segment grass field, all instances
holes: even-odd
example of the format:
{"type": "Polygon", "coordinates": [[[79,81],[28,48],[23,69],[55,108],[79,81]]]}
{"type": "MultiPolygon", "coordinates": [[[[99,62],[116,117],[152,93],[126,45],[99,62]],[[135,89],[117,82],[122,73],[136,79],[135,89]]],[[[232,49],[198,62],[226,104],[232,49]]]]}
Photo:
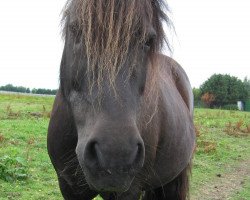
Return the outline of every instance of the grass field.
{"type": "MultiPolygon", "coordinates": [[[[38,97],[14,95],[0,94],[0,200],[19,199],[24,200],[47,199],[51,200],[56,199],[62,199],[58,187],[56,176],[47,154],[46,145],[46,139],[47,129],[51,107],[53,102],[53,97],[38,97]]],[[[195,121],[197,136],[197,147],[193,162],[193,168],[191,182],[191,199],[217,199],[250,200],[250,113],[233,111],[195,109],[195,121]]]]}

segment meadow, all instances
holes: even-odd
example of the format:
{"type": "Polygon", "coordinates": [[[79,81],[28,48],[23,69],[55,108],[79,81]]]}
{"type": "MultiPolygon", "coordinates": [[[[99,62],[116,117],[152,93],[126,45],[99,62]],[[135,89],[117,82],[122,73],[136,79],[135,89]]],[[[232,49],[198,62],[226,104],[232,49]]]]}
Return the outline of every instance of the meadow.
{"type": "MultiPolygon", "coordinates": [[[[56,175],[48,156],[46,146],[46,138],[49,119],[54,97],[41,97],[17,95],[0,94],[0,200],[10,200],[14,199],[29,200],[49,199],[51,200],[62,199],[58,186],[56,175]]],[[[250,200],[250,113],[245,112],[220,110],[196,109],[194,119],[196,128],[197,142],[196,150],[193,161],[193,167],[191,179],[191,190],[190,199],[193,200],[217,199],[250,200]]]]}

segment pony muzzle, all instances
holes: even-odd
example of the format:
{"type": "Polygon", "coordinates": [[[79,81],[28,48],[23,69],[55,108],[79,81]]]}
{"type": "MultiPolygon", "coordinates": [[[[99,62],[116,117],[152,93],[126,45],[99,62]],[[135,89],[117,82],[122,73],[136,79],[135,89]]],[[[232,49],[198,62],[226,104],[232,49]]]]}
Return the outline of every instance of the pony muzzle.
{"type": "Polygon", "coordinates": [[[101,191],[123,192],[128,190],[134,178],[139,170],[143,167],[145,155],[145,150],[143,141],[140,136],[138,138],[138,133],[129,137],[121,139],[121,137],[114,139],[115,136],[102,138],[103,137],[95,137],[90,139],[85,146],[85,148],[81,148],[79,144],[77,150],[78,158],[79,162],[83,170],[86,180],[90,187],[96,190],[101,191]],[[78,149],[84,149],[83,155],[81,157],[81,151],[78,149]]]}

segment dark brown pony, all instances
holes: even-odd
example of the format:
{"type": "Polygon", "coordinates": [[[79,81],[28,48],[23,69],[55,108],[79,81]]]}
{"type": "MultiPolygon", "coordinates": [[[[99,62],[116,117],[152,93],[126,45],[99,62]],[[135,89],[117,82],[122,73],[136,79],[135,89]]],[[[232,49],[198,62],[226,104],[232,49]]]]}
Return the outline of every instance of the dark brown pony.
{"type": "Polygon", "coordinates": [[[168,17],[163,13],[167,11],[167,7],[162,0],[71,0],[66,3],[63,20],[65,45],[60,68],[60,87],[55,100],[48,133],[48,151],[57,174],[61,191],[64,199],[77,199],[90,200],[99,194],[106,200],[118,199],[123,200],[162,200],[166,199],[177,200],[185,200],[188,196],[188,178],[191,159],[195,141],[193,119],[193,96],[189,81],[183,69],[175,61],[168,57],[160,54],[160,50],[165,40],[162,22],[170,23],[168,17]]]}

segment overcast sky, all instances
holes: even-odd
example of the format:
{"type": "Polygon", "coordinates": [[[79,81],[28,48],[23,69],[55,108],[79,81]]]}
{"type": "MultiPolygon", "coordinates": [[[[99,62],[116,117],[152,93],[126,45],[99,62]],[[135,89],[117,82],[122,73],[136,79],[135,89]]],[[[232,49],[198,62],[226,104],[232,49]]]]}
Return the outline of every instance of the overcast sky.
{"type": "MultiPolygon", "coordinates": [[[[197,87],[213,74],[218,73],[229,74],[242,79],[246,76],[250,77],[250,0],[169,0],[168,2],[172,13],[171,16],[175,25],[176,35],[170,33],[169,38],[172,43],[174,51],[172,57],[176,59],[183,67],[186,71],[193,87],[197,87]]],[[[15,0],[11,1],[1,1],[0,12],[0,86],[10,83],[15,85],[33,88],[58,88],[58,83],[59,69],[63,45],[60,34],[60,13],[66,0],[15,0]]]]}

